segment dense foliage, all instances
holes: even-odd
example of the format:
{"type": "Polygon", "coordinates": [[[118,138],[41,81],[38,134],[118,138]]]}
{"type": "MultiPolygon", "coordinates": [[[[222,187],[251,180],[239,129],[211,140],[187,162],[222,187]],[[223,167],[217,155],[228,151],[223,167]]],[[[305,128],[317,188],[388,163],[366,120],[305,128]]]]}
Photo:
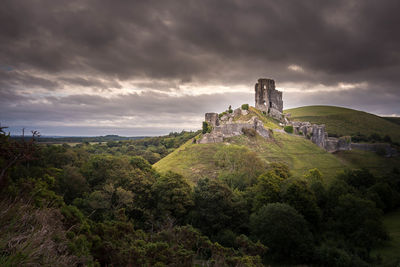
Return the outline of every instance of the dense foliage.
{"type": "MultiPolygon", "coordinates": [[[[192,133],[184,133],[164,137],[99,144],[85,144],[77,146],[62,145],[39,146],[28,160],[17,162],[5,171],[6,182],[2,189],[0,199],[0,266],[29,265],[73,266],[77,265],[100,266],[259,266],[273,264],[313,264],[323,266],[366,266],[379,264],[379,258],[371,257],[371,250],[388,238],[382,223],[382,214],[400,207],[400,173],[395,169],[389,176],[378,177],[365,170],[346,170],[328,184],[324,183],[323,175],[315,168],[301,177],[293,177],[286,165],[278,163],[265,163],[253,153],[234,145],[227,146],[211,159],[223,170],[218,179],[201,179],[194,185],[181,175],[171,172],[159,174],[141,154],[149,149],[161,156],[189,139],[192,133]]],[[[2,146],[5,150],[13,141],[3,133],[1,137],[2,146]]],[[[4,165],[6,158],[2,156],[0,163],[4,165]]]]}

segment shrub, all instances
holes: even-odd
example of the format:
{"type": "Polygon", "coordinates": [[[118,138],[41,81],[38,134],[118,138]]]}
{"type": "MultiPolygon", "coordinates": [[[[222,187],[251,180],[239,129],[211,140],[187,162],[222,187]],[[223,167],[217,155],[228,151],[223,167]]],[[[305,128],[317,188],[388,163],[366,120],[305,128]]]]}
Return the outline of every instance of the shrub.
{"type": "Polygon", "coordinates": [[[370,135],[368,139],[370,140],[368,141],[374,142],[378,142],[382,141],[382,140],[381,136],[377,133],[374,133],[370,135]]]}
{"type": "Polygon", "coordinates": [[[289,125],[290,126],[285,126],[284,129],[285,132],[292,134],[293,132],[293,126],[289,125]]]}
{"type": "Polygon", "coordinates": [[[303,135],[303,132],[301,131],[298,132],[299,135],[303,135]]]}
{"type": "Polygon", "coordinates": [[[203,134],[210,133],[212,129],[211,125],[209,125],[209,123],[205,121],[203,121],[202,130],[202,132],[203,134]]]}
{"type": "Polygon", "coordinates": [[[386,149],[382,147],[378,147],[380,148],[378,148],[377,147],[376,154],[380,156],[385,156],[386,154],[386,149]]]}
{"type": "Polygon", "coordinates": [[[249,110],[249,104],[242,104],[241,109],[244,110],[249,110]]]}
{"type": "Polygon", "coordinates": [[[249,137],[255,137],[256,135],[256,130],[252,128],[242,128],[242,130],[243,134],[249,137]]]}
{"type": "Polygon", "coordinates": [[[230,113],[233,113],[233,111],[231,107],[231,104],[228,109],[229,114],[230,113]]]}
{"type": "Polygon", "coordinates": [[[223,112],[218,115],[220,119],[222,116],[223,116],[227,114],[227,112],[225,111],[223,112]]]}
{"type": "Polygon", "coordinates": [[[388,143],[392,143],[391,137],[389,135],[385,135],[383,139],[384,142],[388,143]]]}

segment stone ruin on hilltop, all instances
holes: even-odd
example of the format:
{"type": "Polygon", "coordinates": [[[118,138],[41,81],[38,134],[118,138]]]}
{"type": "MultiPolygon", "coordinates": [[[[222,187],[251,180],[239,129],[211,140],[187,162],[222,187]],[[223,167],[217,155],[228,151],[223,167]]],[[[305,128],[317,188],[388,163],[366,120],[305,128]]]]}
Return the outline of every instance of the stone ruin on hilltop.
{"type": "Polygon", "coordinates": [[[266,114],[270,116],[279,120],[282,120],[283,108],[282,92],[275,89],[275,81],[271,79],[258,79],[258,81],[255,85],[255,107],[266,114]]]}
{"type": "MultiPolygon", "coordinates": [[[[255,84],[255,108],[259,110],[265,115],[273,118],[279,121],[281,126],[292,126],[294,135],[302,136],[329,152],[333,152],[341,150],[351,150],[352,145],[350,136],[337,138],[329,137],[324,125],[311,124],[310,122],[299,122],[290,120],[290,114],[283,114],[283,105],[282,92],[275,89],[275,80],[262,78],[255,84]]],[[[284,132],[280,129],[267,129],[264,124],[256,115],[249,117],[249,111],[246,109],[238,108],[230,112],[224,112],[220,114],[216,113],[205,113],[205,121],[210,128],[209,133],[204,133],[197,143],[201,144],[208,143],[215,143],[222,142],[227,138],[243,134],[248,129],[253,129],[252,131],[267,139],[273,138],[273,131],[277,131],[284,132]]]]}

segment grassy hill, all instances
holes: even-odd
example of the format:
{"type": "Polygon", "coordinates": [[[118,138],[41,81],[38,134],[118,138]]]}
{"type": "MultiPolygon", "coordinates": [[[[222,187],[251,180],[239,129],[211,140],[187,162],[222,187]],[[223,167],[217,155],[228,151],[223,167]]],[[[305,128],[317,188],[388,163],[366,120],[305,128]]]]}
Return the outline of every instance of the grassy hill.
{"type": "MultiPolygon", "coordinates": [[[[301,176],[310,169],[314,168],[318,168],[328,179],[334,177],[337,172],[342,170],[348,163],[322,149],[317,146],[308,140],[298,136],[287,134],[278,130],[273,132],[274,140],[267,140],[259,136],[253,137],[248,137],[244,135],[234,137],[229,139],[228,142],[213,144],[194,144],[190,141],[153,165],[158,171],[165,172],[169,170],[182,174],[194,182],[203,177],[217,178],[225,169],[217,165],[216,155],[222,151],[227,150],[227,146],[233,147],[245,151],[254,152],[264,163],[279,162],[283,162],[288,165],[295,176],[301,176]]],[[[256,115],[264,122],[265,127],[272,129],[280,129],[281,127],[272,119],[263,115],[258,111],[251,107],[249,117],[256,115]]]]}
{"type": "Polygon", "coordinates": [[[400,125],[400,117],[381,117],[393,123],[400,125]]]}
{"type": "Polygon", "coordinates": [[[400,142],[400,125],[381,117],[368,113],[351,109],[332,106],[305,106],[307,107],[302,107],[285,110],[284,113],[291,113],[291,119],[295,121],[307,121],[318,124],[325,124],[329,134],[344,135],[350,135],[360,133],[368,136],[374,133],[377,133],[383,137],[388,134],[394,142],[400,142]]]}

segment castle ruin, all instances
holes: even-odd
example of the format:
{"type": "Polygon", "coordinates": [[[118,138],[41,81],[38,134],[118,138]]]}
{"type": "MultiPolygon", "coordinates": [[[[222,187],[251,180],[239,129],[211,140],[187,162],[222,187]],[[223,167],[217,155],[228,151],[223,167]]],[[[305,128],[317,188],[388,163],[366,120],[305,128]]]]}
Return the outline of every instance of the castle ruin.
{"type": "Polygon", "coordinates": [[[282,118],[283,107],[282,92],[275,89],[275,81],[271,79],[262,78],[257,80],[259,81],[255,84],[255,107],[260,110],[264,112],[270,116],[279,120],[283,119],[282,118]]]}
{"type": "MultiPolygon", "coordinates": [[[[281,126],[292,126],[295,134],[308,139],[318,146],[330,152],[334,152],[340,150],[351,150],[351,139],[346,137],[340,138],[329,137],[325,129],[325,125],[318,125],[305,122],[289,121],[289,114],[283,115],[283,107],[282,92],[275,89],[275,81],[271,79],[261,78],[255,85],[255,108],[261,111],[267,116],[271,117],[279,121],[281,126]]],[[[243,134],[247,129],[253,129],[256,133],[264,138],[269,139],[273,137],[273,131],[284,131],[281,129],[269,129],[265,127],[263,122],[254,114],[249,117],[249,111],[239,108],[233,111],[220,113],[205,113],[205,121],[212,128],[211,132],[205,134],[196,142],[201,144],[208,143],[216,143],[223,142],[224,139],[243,134]]]]}

